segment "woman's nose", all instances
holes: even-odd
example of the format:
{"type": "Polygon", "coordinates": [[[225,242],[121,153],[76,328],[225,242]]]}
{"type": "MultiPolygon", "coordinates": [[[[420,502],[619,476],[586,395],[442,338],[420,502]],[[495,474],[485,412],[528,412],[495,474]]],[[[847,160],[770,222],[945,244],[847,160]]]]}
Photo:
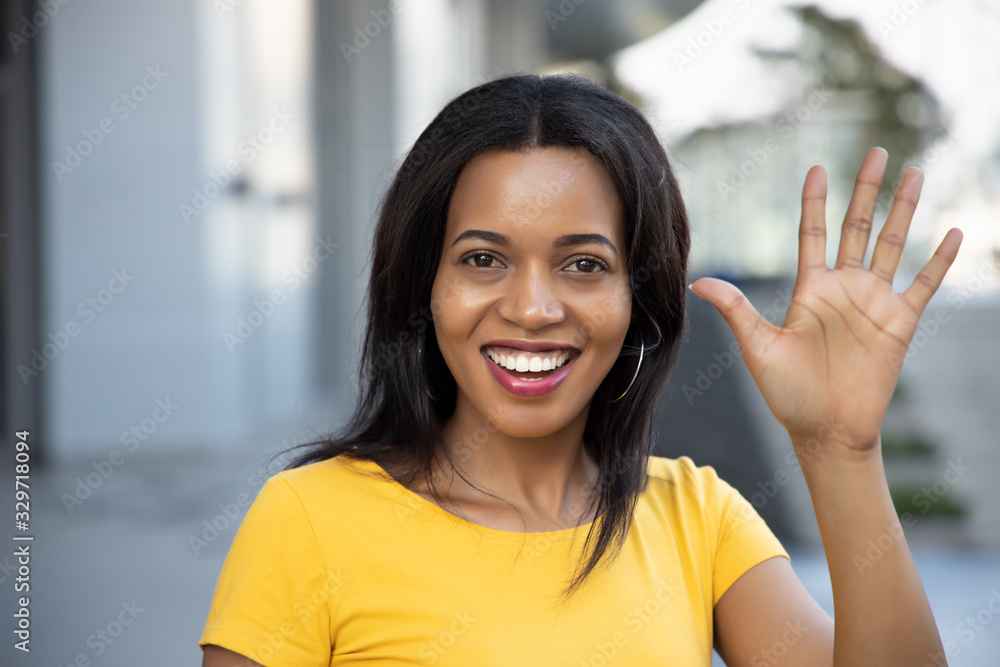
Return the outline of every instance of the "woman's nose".
{"type": "Polygon", "coordinates": [[[506,292],[499,301],[498,310],[501,317],[528,330],[536,330],[548,325],[563,321],[566,317],[564,305],[562,301],[554,278],[548,268],[533,268],[525,267],[516,272],[506,283],[505,288],[506,292]]]}

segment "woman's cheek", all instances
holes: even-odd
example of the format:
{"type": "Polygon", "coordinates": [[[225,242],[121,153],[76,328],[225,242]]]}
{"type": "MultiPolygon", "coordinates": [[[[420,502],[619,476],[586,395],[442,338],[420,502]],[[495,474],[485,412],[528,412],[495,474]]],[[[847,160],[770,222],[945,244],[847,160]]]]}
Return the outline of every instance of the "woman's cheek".
{"type": "Polygon", "coordinates": [[[596,330],[601,332],[596,334],[609,339],[623,338],[628,328],[631,318],[631,301],[629,293],[608,299],[605,299],[598,303],[592,312],[589,319],[596,330]]]}

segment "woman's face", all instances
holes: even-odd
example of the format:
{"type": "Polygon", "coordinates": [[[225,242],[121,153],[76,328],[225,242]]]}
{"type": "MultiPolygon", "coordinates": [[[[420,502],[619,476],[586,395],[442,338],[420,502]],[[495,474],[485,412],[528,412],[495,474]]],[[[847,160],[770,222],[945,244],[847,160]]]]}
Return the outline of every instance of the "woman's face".
{"type": "Polygon", "coordinates": [[[602,165],[586,150],[552,147],[524,152],[489,152],[472,159],[462,170],[451,198],[442,253],[432,290],[431,305],[439,348],[457,384],[456,417],[491,419],[505,434],[516,437],[538,437],[555,433],[576,420],[585,420],[593,395],[619,355],[631,318],[631,303],[621,205],[611,178],[602,165]]]}

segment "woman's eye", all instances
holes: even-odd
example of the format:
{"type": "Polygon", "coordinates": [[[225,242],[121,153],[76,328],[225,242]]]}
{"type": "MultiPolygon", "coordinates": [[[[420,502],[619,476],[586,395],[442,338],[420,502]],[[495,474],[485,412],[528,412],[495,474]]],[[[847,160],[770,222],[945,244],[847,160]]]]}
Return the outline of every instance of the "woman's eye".
{"type": "Polygon", "coordinates": [[[492,255],[487,253],[477,253],[466,258],[462,261],[477,268],[496,268],[500,266],[500,262],[492,255]]]}
{"type": "Polygon", "coordinates": [[[568,268],[571,272],[590,273],[596,273],[607,269],[601,262],[594,259],[583,258],[573,262],[568,268]]]}

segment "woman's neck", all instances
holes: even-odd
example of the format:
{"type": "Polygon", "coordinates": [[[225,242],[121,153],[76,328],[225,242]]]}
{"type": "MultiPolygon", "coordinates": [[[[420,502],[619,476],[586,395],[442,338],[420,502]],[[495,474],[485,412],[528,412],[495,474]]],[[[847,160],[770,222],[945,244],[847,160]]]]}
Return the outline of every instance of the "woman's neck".
{"type": "Polygon", "coordinates": [[[582,438],[586,420],[586,412],[558,432],[542,438],[519,438],[504,432],[509,430],[495,414],[488,419],[473,411],[456,406],[456,412],[444,427],[444,446],[452,463],[442,456],[439,490],[449,501],[504,513],[515,512],[534,525],[552,524],[549,530],[576,526],[584,519],[592,519],[592,513],[586,512],[598,484],[599,467],[584,447],[582,438]]]}

